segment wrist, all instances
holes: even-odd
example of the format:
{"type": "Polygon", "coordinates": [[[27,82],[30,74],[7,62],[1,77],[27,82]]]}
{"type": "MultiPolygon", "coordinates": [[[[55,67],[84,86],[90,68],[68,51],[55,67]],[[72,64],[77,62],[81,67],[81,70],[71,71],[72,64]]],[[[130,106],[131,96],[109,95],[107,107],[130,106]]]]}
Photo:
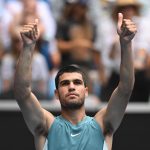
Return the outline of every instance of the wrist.
{"type": "Polygon", "coordinates": [[[129,42],[120,41],[121,51],[127,51],[125,52],[130,51],[132,51],[131,46],[132,48],[132,44],[133,43],[129,42]]]}
{"type": "Polygon", "coordinates": [[[26,47],[34,46],[36,43],[36,41],[31,41],[33,42],[23,42],[23,46],[28,46],[26,47]]]}
{"type": "Polygon", "coordinates": [[[34,52],[35,46],[36,43],[27,43],[29,44],[25,43],[23,45],[23,50],[24,52],[28,52],[28,51],[32,53],[34,52]]]}
{"type": "Polygon", "coordinates": [[[26,48],[30,48],[35,47],[36,42],[31,42],[33,43],[23,43],[23,47],[26,48]]]}
{"type": "Polygon", "coordinates": [[[130,46],[132,42],[127,40],[125,40],[125,39],[120,37],[120,44],[124,46],[130,46]]]}

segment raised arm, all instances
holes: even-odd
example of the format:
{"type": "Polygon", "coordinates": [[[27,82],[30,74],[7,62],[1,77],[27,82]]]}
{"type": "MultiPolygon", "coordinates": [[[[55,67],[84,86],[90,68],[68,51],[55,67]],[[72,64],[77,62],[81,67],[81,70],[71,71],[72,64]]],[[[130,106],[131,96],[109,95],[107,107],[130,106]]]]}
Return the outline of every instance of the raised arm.
{"type": "Polygon", "coordinates": [[[134,23],[130,20],[126,19],[123,19],[123,16],[120,12],[118,15],[118,22],[117,31],[120,39],[121,53],[120,75],[120,79],[119,83],[117,87],[112,94],[107,106],[107,107],[102,110],[96,114],[95,118],[100,124],[103,130],[105,136],[106,135],[112,135],[116,130],[119,126],[121,122],[125,112],[130,96],[131,95],[134,84],[134,70],[132,56],[132,50],[131,41],[133,38],[136,32],[136,27],[134,23]]]}
{"type": "Polygon", "coordinates": [[[49,126],[53,121],[53,116],[41,107],[40,103],[31,91],[31,69],[32,59],[36,42],[37,38],[38,40],[39,33],[37,25],[38,21],[37,19],[34,23],[30,23],[26,25],[23,26],[21,31],[21,35],[23,43],[23,48],[20,55],[19,60],[17,64],[16,70],[14,83],[14,87],[15,97],[21,110],[23,114],[23,116],[29,128],[33,135],[40,134],[44,133],[44,132],[48,131],[49,126]]]}

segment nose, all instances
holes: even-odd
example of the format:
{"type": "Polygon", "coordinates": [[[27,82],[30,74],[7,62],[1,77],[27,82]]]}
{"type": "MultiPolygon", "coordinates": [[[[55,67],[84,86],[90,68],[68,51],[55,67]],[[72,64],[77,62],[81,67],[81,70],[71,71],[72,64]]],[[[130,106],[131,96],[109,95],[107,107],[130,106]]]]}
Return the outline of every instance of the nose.
{"type": "Polygon", "coordinates": [[[75,90],[75,86],[73,82],[70,82],[68,89],[69,91],[70,92],[75,90]]]}

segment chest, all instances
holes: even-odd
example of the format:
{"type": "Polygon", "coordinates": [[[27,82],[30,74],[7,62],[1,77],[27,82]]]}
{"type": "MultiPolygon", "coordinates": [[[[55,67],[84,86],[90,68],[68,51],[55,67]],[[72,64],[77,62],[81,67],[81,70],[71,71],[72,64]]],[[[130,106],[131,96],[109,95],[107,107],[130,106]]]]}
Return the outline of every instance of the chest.
{"type": "Polygon", "coordinates": [[[104,140],[104,139],[98,127],[93,124],[89,123],[87,123],[80,126],[71,126],[67,124],[58,124],[56,128],[52,128],[49,134],[48,139],[48,150],[86,150],[103,150],[104,140]]]}

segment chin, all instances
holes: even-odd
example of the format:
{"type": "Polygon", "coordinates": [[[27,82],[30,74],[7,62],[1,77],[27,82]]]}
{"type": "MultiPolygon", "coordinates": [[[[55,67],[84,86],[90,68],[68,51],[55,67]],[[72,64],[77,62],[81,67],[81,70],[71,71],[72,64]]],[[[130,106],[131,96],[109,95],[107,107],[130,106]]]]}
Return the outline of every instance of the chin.
{"type": "Polygon", "coordinates": [[[80,109],[84,104],[84,102],[71,101],[69,102],[64,105],[61,104],[62,108],[71,109],[80,109]]]}

